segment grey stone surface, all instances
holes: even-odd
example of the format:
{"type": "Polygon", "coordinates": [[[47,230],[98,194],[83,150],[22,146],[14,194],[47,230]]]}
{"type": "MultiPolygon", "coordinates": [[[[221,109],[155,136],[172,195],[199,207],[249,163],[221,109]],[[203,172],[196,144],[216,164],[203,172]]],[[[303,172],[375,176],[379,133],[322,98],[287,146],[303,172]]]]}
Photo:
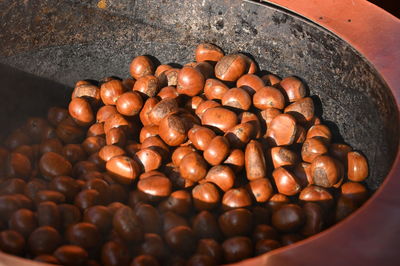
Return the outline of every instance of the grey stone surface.
{"type": "MultiPolygon", "coordinates": [[[[398,149],[399,133],[399,123],[398,112],[393,97],[377,72],[359,53],[339,38],[310,22],[270,6],[248,1],[228,0],[175,1],[171,0],[143,0],[129,1],[105,0],[106,8],[99,8],[99,1],[73,1],[27,0],[23,1],[3,0],[0,4],[0,63],[58,83],[52,87],[54,90],[72,86],[77,80],[86,78],[97,79],[112,75],[127,77],[130,60],[136,55],[149,54],[156,56],[161,63],[177,62],[181,64],[194,60],[193,49],[200,42],[211,42],[220,46],[228,53],[240,51],[251,54],[263,69],[282,76],[293,75],[299,76],[307,82],[311,94],[323,104],[322,118],[331,126],[336,139],[341,139],[365,153],[369,160],[372,178],[367,182],[371,189],[376,189],[389,170],[398,149]]],[[[23,98],[16,100],[9,98],[2,106],[27,104],[28,99],[23,98]]],[[[13,87],[8,77],[8,83],[0,91],[3,99],[7,98],[9,88],[13,87]]],[[[24,95],[24,88],[16,87],[11,90],[20,90],[19,95],[24,95]]],[[[43,88],[25,86],[26,89],[39,91],[43,88]]],[[[10,118],[1,111],[1,122],[10,118]]],[[[28,75],[28,80],[37,78],[28,75]]]]}

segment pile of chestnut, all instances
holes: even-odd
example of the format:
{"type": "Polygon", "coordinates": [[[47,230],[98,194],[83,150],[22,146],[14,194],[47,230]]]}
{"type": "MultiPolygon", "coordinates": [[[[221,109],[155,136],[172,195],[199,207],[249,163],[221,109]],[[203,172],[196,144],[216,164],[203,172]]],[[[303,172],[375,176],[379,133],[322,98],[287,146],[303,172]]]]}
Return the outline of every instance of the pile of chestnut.
{"type": "Polygon", "coordinates": [[[100,81],[81,80],[76,83],[68,108],[50,107],[46,118],[32,117],[6,137],[0,149],[0,251],[46,263],[67,265],[212,265],[237,262],[293,243],[315,234],[348,216],[368,198],[369,193],[363,182],[368,176],[367,159],[348,145],[333,142],[331,131],[315,113],[313,101],[307,94],[307,88],[300,79],[292,76],[281,79],[275,75],[259,71],[255,61],[241,53],[225,55],[221,49],[211,44],[199,44],[195,51],[195,61],[178,68],[167,65],[155,66],[148,56],[135,57],[130,66],[130,78],[107,77],[100,81]]]}

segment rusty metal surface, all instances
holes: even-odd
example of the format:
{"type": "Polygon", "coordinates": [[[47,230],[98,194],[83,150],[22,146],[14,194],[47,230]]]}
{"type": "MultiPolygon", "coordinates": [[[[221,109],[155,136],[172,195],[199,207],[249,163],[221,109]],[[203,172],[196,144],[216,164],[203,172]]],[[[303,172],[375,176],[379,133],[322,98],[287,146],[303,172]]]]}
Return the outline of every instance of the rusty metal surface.
{"type": "MultiPolygon", "coordinates": [[[[319,105],[323,105],[322,119],[331,127],[337,140],[343,140],[365,153],[372,169],[369,186],[373,191],[381,184],[391,167],[399,146],[399,115],[395,97],[399,100],[398,89],[394,98],[382,77],[366,59],[350,45],[333,34],[302,18],[270,6],[248,1],[207,0],[197,1],[150,0],[52,1],[26,0],[22,1],[2,0],[0,4],[0,71],[7,75],[0,75],[0,107],[0,122],[5,123],[10,120],[9,114],[18,110],[15,106],[25,106],[27,110],[35,110],[39,104],[43,110],[54,103],[43,100],[43,94],[35,95],[32,91],[45,89],[63,91],[67,85],[71,87],[76,80],[84,78],[98,79],[109,75],[128,76],[128,63],[136,55],[153,54],[163,63],[176,62],[181,64],[194,59],[192,52],[197,43],[205,41],[215,43],[228,52],[242,51],[252,54],[262,69],[270,71],[282,76],[297,75],[306,80],[311,94],[319,105]],[[28,93],[29,97],[15,97],[28,93]]],[[[302,265],[310,261],[312,265],[320,265],[322,256],[333,257],[324,264],[334,265],[336,253],[345,256],[349,254],[338,241],[348,238],[352,225],[360,226],[354,237],[367,241],[376,241],[370,237],[371,223],[365,222],[365,213],[371,213],[368,208],[379,208],[390,213],[393,207],[371,200],[357,214],[317,237],[246,262],[258,265],[262,262],[271,265],[302,265]],[[330,252],[333,242],[337,246],[334,253],[330,252]],[[313,252],[320,244],[324,251],[313,252]]],[[[385,224],[390,228],[398,221],[376,216],[368,219],[377,224],[385,224]]],[[[400,185],[393,178],[386,181],[385,188],[395,190],[400,185]]],[[[360,246],[350,252],[360,255],[364,245],[360,246]]],[[[396,196],[390,195],[386,199],[392,203],[396,196]]],[[[382,196],[382,188],[375,194],[375,198],[382,196]]],[[[384,236],[390,240],[392,235],[384,236]]]]}

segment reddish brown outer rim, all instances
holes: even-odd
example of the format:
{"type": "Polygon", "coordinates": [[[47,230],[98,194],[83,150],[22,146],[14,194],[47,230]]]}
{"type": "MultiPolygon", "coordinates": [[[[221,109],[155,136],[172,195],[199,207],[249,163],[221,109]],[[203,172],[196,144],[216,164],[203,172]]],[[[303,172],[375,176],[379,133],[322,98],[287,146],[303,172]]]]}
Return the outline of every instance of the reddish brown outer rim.
{"type": "MultiPolygon", "coordinates": [[[[398,153],[392,168],[382,185],[378,190],[356,213],[340,223],[317,235],[295,244],[242,262],[243,265],[256,266],[262,265],[275,266],[283,265],[287,266],[300,265],[321,265],[325,266],[350,265],[354,266],[361,265],[400,265],[400,257],[398,251],[400,240],[400,154],[398,153]]],[[[362,54],[376,69],[389,86],[399,107],[400,99],[400,47],[400,20],[376,6],[364,0],[270,0],[265,1],[294,12],[320,25],[346,41],[362,54]]],[[[0,251],[0,265],[48,265],[5,254],[0,251]]]]}
{"type": "MultiPolygon", "coordinates": [[[[273,251],[261,256],[243,261],[242,265],[266,265],[270,266],[319,265],[327,266],[346,265],[356,266],[361,265],[400,265],[400,260],[398,243],[400,243],[400,153],[398,152],[392,168],[385,180],[373,196],[359,209],[352,215],[340,223],[315,236],[287,247],[273,251]]],[[[399,109],[400,95],[400,20],[378,7],[364,0],[270,0],[266,1],[295,13],[325,28],[346,41],[365,57],[376,69],[391,90],[399,109]]]]}

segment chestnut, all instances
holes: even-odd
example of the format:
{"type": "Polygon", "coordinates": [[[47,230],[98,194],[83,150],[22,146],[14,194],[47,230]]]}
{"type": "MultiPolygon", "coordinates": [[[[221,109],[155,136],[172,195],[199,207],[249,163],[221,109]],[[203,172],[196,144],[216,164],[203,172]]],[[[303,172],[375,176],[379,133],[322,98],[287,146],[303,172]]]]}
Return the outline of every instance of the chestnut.
{"type": "Polygon", "coordinates": [[[329,191],[322,187],[317,186],[313,185],[310,185],[302,190],[299,196],[300,201],[310,202],[314,202],[320,204],[322,207],[327,208],[331,207],[333,203],[333,197],[329,191]]]}
{"type": "Polygon", "coordinates": [[[34,230],[30,235],[27,242],[30,253],[34,255],[46,254],[50,254],[60,246],[62,242],[61,236],[57,230],[50,226],[42,226],[34,230]]]}
{"type": "Polygon", "coordinates": [[[219,80],[215,79],[208,79],[205,81],[204,90],[204,94],[208,100],[221,100],[222,98],[229,89],[229,87],[219,80]]]}
{"type": "Polygon", "coordinates": [[[238,88],[231,88],[224,94],[221,100],[222,105],[232,107],[241,110],[247,110],[251,107],[252,101],[250,95],[244,89],[238,88]]]}
{"type": "Polygon", "coordinates": [[[161,100],[159,103],[155,104],[148,115],[151,122],[152,123],[156,125],[159,125],[162,119],[168,115],[174,112],[178,111],[178,105],[175,99],[169,98],[168,98],[161,100]]]}
{"type": "Polygon", "coordinates": [[[257,133],[256,131],[256,127],[253,123],[249,122],[245,122],[237,125],[230,129],[229,128],[228,132],[224,134],[233,148],[238,148],[242,149],[243,148],[248,144],[251,139],[255,138],[257,133]]]}
{"type": "Polygon", "coordinates": [[[193,152],[196,150],[191,146],[182,146],[177,148],[176,148],[174,152],[172,154],[172,161],[175,166],[179,166],[181,161],[184,156],[191,152],[193,152]]]}
{"type": "Polygon", "coordinates": [[[302,124],[306,124],[306,123],[311,121],[314,117],[314,105],[313,101],[310,97],[307,97],[300,99],[293,103],[292,103],[285,108],[284,113],[287,113],[293,116],[296,120],[298,122],[302,124]]]}
{"type": "Polygon", "coordinates": [[[253,105],[257,108],[261,110],[266,110],[264,109],[270,108],[283,109],[285,106],[285,99],[282,93],[277,89],[273,87],[267,86],[256,91],[256,92],[253,96],[253,105]]]}
{"type": "Polygon", "coordinates": [[[105,243],[102,247],[101,252],[101,263],[106,266],[128,265],[131,258],[130,257],[130,252],[129,250],[123,242],[117,241],[113,240],[115,241],[109,241],[105,243]]]}
{"type": "Polygon", "coordinates": [[[196,126],[195,126],[188,131],[188,137],[191,142],[196,149],[204,151],[207,147],[211,141],[217,135],[212,130],[206,127],[196,126]]]}
{"type": "Polygon", "coordinates": [[[144,240],[141,244],[139,248],[139,254],[147,254],[152,256],[158,259],[159,260],[164,260],[167,255],[167,251],[166,246],[163,240],[160,235],[152,233],[148,233],[144,235],[144,240]]]}
{"type": "Polygon", "coordinates": [[[260,203],[265,202],[271,197],[273,193],[273,189],[270,181],[266,178],[260,178],[258,179],[252,180],[248,183],[247,188],[251,196],[254,198],[255,202],[256,202],[260,203]]]}
{"type": "Polygon", "coordinates": [[[161,211],[172,211],[180,215],[185,215],[189,213],[192,207],[192,197],[190,193],[188,191],[184,190],[177,190],[173,192],[172,192],[166,200],[158,206],[163,210],[161,211]]]}
{"type": "Polygon", "coordinates": [[[206,161],[196,152],[191,152],[182,158],[181,163],[179,166],[179,170],[182,177],[186,179],[190,180],[194,182],[197,182],[202,179],[206,176],[208,166],[207,165],[206,161]]]}
{"type": "Polygon", "coordinates": [[[217,78],[223,81],[233,82],[236,81],[244,74],[248,71],[248,64],[245,58],[239,54],[230,54],[232,55],[227,55],[221,58],[217,63],[215,67],[215,74],[217,78]]]}
{"type": "Polygon", "coordinates": [[[55,127],[62,121],[66,118],[68,117],[68,110],[64,108],[54,106],[49,108],[47,114],[47,119],[50,123],[52,125],[55,127]]]}
{"type": "Polygon", "coordinates": [[[305,187],[309,185],[314,183],[311,176],[310,169],[310,163],[300,162],[302,163],[297,164],[293,169],[293,173],[296,177],[301,187],[305,187]]]}
{"type": "Polygon", "coordinates": [[[226,158],[229,154],[230,150],[229,147],[229,143],[227,139],[225,137],[221,136],[215,136],[211,141],[207,147],[204,151],[203,155],[205,160],[210,164],[213,165],[218,165],[222,163],[226,158]]]}
{"type": "Polygon", "coordinates": [[[153,136],[157,136],[159,133],[159,127],[155,125],[145,125],[147,126],[143,126],[140,132],[139,140],[141,143],[147,138],[153,136]]]}
{"type": "Polygon", "coordinates": [[[35,215],[31,210],[25,209],[19,209],[12,214],[9,221],[8,220],[9,229],[12,230],[19,232],[22,236],[27,237],[38,227],[38,224],[37,219],[35,215]]]}
{"type": "Polygon", "coordinates": [[[278,167],[273,171],[272,175],[274,179],[275,183],[276,186],[279,193],[289,196],[291,196],[295,195],[300,192],[301,188],[301,187],[295,176],[288,170],[283,167],[278,167]]]}
{"type": "Polygon", "coordinates": [[[287,148],[283,147],[272,147],[270,153],[271,153],[271,157],[273,164],[274,168],[277,168],[283,166],[294,166],[298,161],[298,157],[297,153],[294,152],[287,148]]]}
{"type": "Polygon", "coordinates": [[[15,152],[11,152],[6,158],[5,165],[5,173],[8,178],[13,178],[13,177],[17,178],[28,179],[31,173],[32,169],[32,165],[29,159],[26,155],[19,153],[15,152]]]}
{"type": "Polygon", "coordinates": [[[215,45],[208,43],[202,43],[197,46],[195,50],[195,57],[197,62],[202,62],[206,61],[208,62],[215,63],[219,61],[224,55],[224,53],[220,48],[215,45]]]}
{"type": "Polygon", "coordinates": [[[359,182],[363,181],[367,178],[369,173],[368,170],[368,164],[366,158],[360,153],[356,151],[352,151],[347,153],[347,163],[348,161],[347,170],[348,168],[347,173],[348,179],[352,181],[359,182]]]}
{"type": "Polygon", "coordinates": [[[299,206],[295,204],[285,204],[275,211],[272,216],[272,223],[274,227],[283,232],[294,232],[300,228],[304,223],[305,222],[305,218],[303,209],[299,206]]]}
{"type": "Polygon", "coordinates": [[[145,254],[137,256],[132,260],[130,266],[159,266],[159,264],[157,260],[152,256],[150,255],[145,254]]]}
{"type": "Polygon", "coordinates": [[[247,145],[245,151],[245,159],[246,175],[248,180],[253,180],[266,177],[266,170],[267,172],[265,157],[260,142],[259,142],[255,140],[251,140],[247,145]]]}
{"type": "Polygon", "coordinates": [[[162,160],[160,153],[153,149],[149,148],[146,148],[139,150],[136,154],[138,161],[144,170],[144,172],[152,171],[153,170],[157,169],[161,166],[162,160]]]}
{"type": "Polygon", "coordinates": [[[102,137],[87,137],[82,144],[82,146],[86,153],[90,155],[94,153],[99,151],[102,147],[106,145],[106,140],[102,137]]]}
{"type": "Polygon", "coordinates": [[[116,181],[121,183],[124,184],[129,184],[133,182],[133,180],[135,180],[139,174],[139,167],[137,163],[131,158],[123,155],[119,155],[112,158],[107,161],[106,166],[107,171],[111,174],[116,181]]]}
{"type": "Polygon", "coordinates": [[[260,240],[265,239],[269,239],[278,240],[278,232],[272,226],[265,224],[258,224],[254,229],[252,236],[253,241],[256,243],[260,240]]]}
{"type": "Polygon", "coordinates": [[[332,138],[332,134],[330,130],[326,125],[318,124],[319,125],[314,125],[309,128],[307,132],[306,138],[315,138],[315,137],[322,140],[327,144],[330,143],[330,142],[332,138]]]}
{"type": "Polygon", "coordinates": [[[187,137],[187,133],[184,122],[181,118],[181,117],[175,114],[171,114],[166,116],[160,121],[159,128],[159,135],[163,141],[167,144],[171,146],[178,146],[183,143],[186,139],[187,137]]]}
{"type": "Polygon", "coordinates": [[[302,81],[299,79],[295,77],[286,77],[280,81],[279,86],[284,89],[288,98],[289,102],[293,102],[297,101],[306,96],[306,89],[302,81]]]}
{"type": "Polygon", "coordinates": [[[121,206],[115,213],[113,219],[113,228],[122,239],[129,242],[140,243],[143,239],[144,235],[143,231],[143,227],[139,219],[132,209],[126,206],[121,206]]]}
{"type": "Polygon", "coordinates": [[[212,183],[204,182],[206,183],[199,184],[194,187],[192,191],[192,195],[195,208],[198,210],[210,210],[216,208],[220,201],[220,194],[218,190],[214,184],[212,183]]]}
{"type": "Polygon", "coordinates": [[[185,102],[185,109],[189,110],[190,111],[196,111],[199,106],[205,101],[204,97],[200,95],[201,96],[197,96],[191,97],[185,102]]]}
{"type": "Polygon", "coordinates": [[[158,77],[164,73],[166,71],[173,68],[171,67],[173,66],[171,66],[167,64],[162,64],[160,65],[156,68],[154,76],[155,75],[157,77],[158,77]]]}
{"type": "Polygon", "coordinates": [[[71,177],[67,176],[58,176],[51,180],[49,184],[49,188],[55,191],[57,191],[63,193],[66,198],[67,201],[72,201],[75,197],[79,192],[81,188],[79,186],[76,182],[76,180],[71,177]]]}
{"type": "Polygon", "coordinates": [[[352,149],[349,145],[338,143],[332,143],[329,147],[329,154],[336,159],[343,163],[344,166],[348,167],[347,154],[352,151],[352,149]]]}
{"type": "Polygon", "coordinates": [[[118,99],[116,103],[116,107],[118,112],[123,115],[128,116],[133,116],[139,114],[140,111],[143,106],[143,100],[139,93],[135,91],[129,91],[131,92],[126,92],[121,95],[118,99]]]}
{"type": "Polygon", "coordinates": [[[90,223],[85,222],[81,222],[70,226],[67,230],[66,233],[66,240],[71,244],[77,245],[82,247],[86,249],[92,248],[98,245],[99,239],[99,232],[96,226],[90,223]]]}
{"type": "Polygon", "coordinates": [[[224,254],[225,262],[227,263],[231,263],[240,261],[250,257],[253,255],[253,246],[251,241],[248,237],[240,236],[235,236],[237,237],[232,237],[225,240],[222,244],[222,246],[224,254]]]}
{"type": "Polygon", "coordinates": [[[314,184],[319,186],[328,188],[334,185],[340,180],[341,176],[341,172],[338,165],[338,161],[327,155],[318,155],[312,162],[310,167],[310,171],[314,184]]]}
{"type": "Polygon", "coordinates": [[[272,196],[267,202],[266,205],[274,212],[280,208],[282,206],[288,203],[290,203],[290,199],[285,195],[280,193],[277,193],[273,195],[272,196]]]}
{"type": "Polygon", "coordinates": [[[164,232],[168,232],[169,230],[178,226],[188,226],[188,221],[183,217],[171,211],[168,211],[163,214],[163,230],[164,232]]]}
{"type": "Polygon", "coordinates": [[[341,193],[342,197],[353,200],[354,201],[360,205],[366,201],[368,197],[368,192],[366,188],[363,184],[355,182],[347,182],[341,185],[341,193]]]}
{"type": "Polygon", "coordinates": [[[266,109],[261,111],[260,113],[262,120],[261,118],[261,122],[263,122],[265,127],[268,129],[269,128],[272,121],[275,117],[281,114],[282,114],[281,110],[274,108],[268,108],[266,109]]]}
{"type": "Polygon", "coordinates": [[[168,231],[165,235],[165,240],[167,244],[172,250],[173,251],[179,254],[184,255],[190,254],[195,250],[196,246],[196,239],[195,235],[193,231],[190,227],[186,226],[176,226],[168,231]]]}
{"type": "Polygon", "coordinates": [[[101,199],[100,193],[96,190],[92,189],[85,189],[78,193],[74,200],[74,205],[75,205],[81,209],[84,210],[92,206],[98,205],[100,203],[101,199]]]}
{"type": "Polygon", "coordinates": [[[324,141],[316,137],[312,137],[314,138],[307,138],[304,142],[302,146],[301,155],[303,161],[310,163],[314,160],[317,156],[325,154],[328,152],[328,148],[326,146],[324,141]]]}
{"type": "Polygon", "coordinates": [[[136,147],[135,145],[135,149],[138,150],[148,148],[154,149],[159,153],[160,153],[163,158],[163,160],[167,160],[167,159],[169,156],[169,146],[158,136],[151,136],[153,137],[149,137],[144,140],[140,147],[136,147]]]}
{"type": "Polygon", "coordinates": [[[104,123],[107,119],[113,115],[118,113],[118,112],[115,106],[110,105],[107,105],[100,107],[96,114],[96,121],[99,123],[104,123]]]}
{"type": "Polygon", "coordinates": [[[253,219],[252,214],[249,210],[242,208],[238,208],[231,210],[225,212],[225,213],[221,214],[218,220],[219,226],[223,234],[227,237],[238,236],[242,235],[244,236],[250,234],[252,227],[253,219]]]}
{"type": "Polygon", "coordinates": [[[99,156],[102,160],[106,162],[113,158],[114,157],[118,156],[125,155],[125,151],[121,148],[119,146],[113,145],[105,145],[107,146],[103,146],[99,151],[99,156]]]}
{"type": "Polygon", "coordinates": [[[220,239],[221,235],[220,228],[216,218],[215,218],[213,214],[208,211],[202,210],[204,211],[201,211],[193,218],[192,227],[196,235],[199,239],[206,238],[216,240],[220,239]]]}
{"type": "Polygon", "coordinates": [[[125,91],[125,87],[123,86],[121,81],[116,79],[114,79],[109,81],[102,84],[100,88],[100,95],[102,100],[104,104],[109,105],[116,105],[116,103],[118,99],[125,91]]]}
{"type": "Polygon", "coordinates": [[[207,255],[197,254],[196,254],[189,258],[189,259],[186,263],[187,266],[203,265],[204,266],[213,266],[217,265],[213,257],[207,255]]]}
{"type": "Polygon", "coordinates": [[[143,203],[138,203],[135,208],[134,211],[143,226],[143,231],[146,233],[161,233],[162,225],[162,221],[160,215],[157,210],[152,205],[143,203]]]}
{"type": "Polygon", "coordinates": [[[138,93],[139,96],[142,95],[145,97],[152,97],[156,96],[159,91],[160,85],[161,87],[160,82],[158,78],[152,75],[148,75],[146,76],[140,77],[135,83],[133,87],[134,92],[138,93]]]}
{"type": "Polygon", "coordinates": [[[214,262],[218,264],[222,263],[223,255],[222,247],[221,246],[216,240],[209,238],[203,238],[198,241],[198,245],[197,247],[196,254],[206,255],[212,258],[213,258],[214,262]]]}
{"type": "Polygon", "coordinates": [[[233,171],[229,166],[223,165],[216,165],[218,166],[213,166],[207,173],[205,180],[209,182],[213,183],[218,186],[221,190],[225,192],[233,187],[235,180],[235,175],[233,171]]]}
{"type": "Polygon", "coordinates": [[[288,114],[279,114],[271,121],[266,134],[270,142],[274,145],[281,146],[290,145],[294,143],[297,129],[296,125],[296,121],[294,117],[288,114]]]}
{"type": "Polygon", "coordinates": [[[41,262],[48,264],[50,264],[59,265],[60,263],[57,258],[52,255],[42,254],[37,256],[32,260],[36,261],[41,262]]]}
{"type": "Polygon", "coordinates": [[[174,68],[167,70],[164,72],[167,79],[168,86],[176,86],[177,84],[178,75],[180,71],[180,69],[174,68]]]}
{"type": "Polygon", "coordinates": [[[258,115],[259,113],[256,114],[251,112],[242,112],[239,116],[239,117],[241,124],[248,124],[252,125],[254,131],[253,131],[255,135],[255,138],[259,139],[262,135],[262,131],[263,129],[261,126],[260,120],[258,115]]]}
{"type": "Polygon", "coordinates": [[[341,196],[337,199],[335,213],[335,221],[338,222],[344,219],[358,209],[359,205],[357,202],[351,199],[341,196]]]}
{"type": "Polygon", "coordinates": [[[137,80],[138,79],[145,76],[154,74],[154,65],[149,57],[148,57],[144,55],[140,55],[142,56],[138,56],[133,59],[130,65],[130,73],[133,78],[137,80]]]}
{"type": "Polygon", "coordinates": [[[195,114],[201,119],[206,111],[211,108],[220,107],[221,105],[220,103],[213,100],[205,100],[207,101],[202,101],[195,110],[195,114]]]}
{"type": "Polygon", "coordinates": [[[171,182],[168,177],[160,176],[152,176],[147,178],[139,180],[139,181],[137,185],[138,190],[142,192],[146,197],[148,199],[151,201],[159,201],[160,199],[168,197],[171,194],[172,190],[172,186],[171,182]]]}
{"type": "Polygon", "coordinates": [[[99,205],[95,206],[93,206],[85,210],[83,217],[83,221],[87,223],[93,224],[100,232],[108,232],[110,229],[112,225],[112,219],[113,215],[111,211],[107,207],[99,205]]]}
{"type": "Polygon", "coordinates": [[[307,202],[303,205],[303,209],[305,216],[305,223],[301,230],[302,235],[307,236],[315,235],[321,231],[322,231],[324,225],[323,212],[320,206],[316,203],[311,202],[307,202]]]}
{"type": "Polygon", "coordinates": [[[0,250],[7,253],[15,255],[21,255],[24,250],[25,246],[25,240],[23,236],[18,232],[13,230],[5,230],[0,232],[0,250]]]}
{"type": "Polygon", "coordinates": [[[264,83],[268,86],[273,86],[279,84],[280,80],[281,82],[281,78],[279,78],[279,77],[275,75],[270,73],[270,74],[263,75],[261,78],[264,83]]]}
{"type": "Polygon", "coordinates": [[[245,164],[245,155],[243,151],[239,149],[233,149],[230,153],[226,160],[223,163],[227,165],[236,173],[240,172],[243,168],[245,164]]]}
{"type": "Polygon", "coordinates": [[[78,246],[74,245],[63,245],[58,248],[54,251],[54,255],[61,265],[71,266],[76,265],[85,265],[88,259],[88,254],[86,250],[78,246]]]}
{"type": "Polygon", "coordinates": [[[201,93],[203,90],[205,82],[205,79],[203,75],[200,71],[195,68],[191,67],[183,67],[179,72],[177,78],[177,83],[176,87],[179,94],[184,94],[189,96],[192,97],[201,93]]]}
{"type": "Polygon", "coordinates": [[[258,91],[264,87],[265,87],[265,84],[261,78],[253,74],[245,74],[238,79],[236,83],[236,86],[245,90],[249,93],[250,96],[252,96],[258,91]]]}
{"type": "Polygon", "coordinates": [[[264,239],[257,241],[257,242],[255,246],[255,254],[258,255],[264,254],[268,252],[278,248],[281,246],[279,242],[277,240],[269,239],[264,239]]]}
{"type": "Polygon", "coordinates": [[[177,91],[175,87],[171,86],[166,86],[168,87],[164,87],[158,92],[157,96],[162,99],[169,98],[177,98],[179,97],[179,93],[177,91]]]}
{"type": "Polygon", "coordinates": [[[231,128],[236,125],[238,121],[237,116],[234,112],[222,107],[215,107],[213,108],[207,109],[203,115],[202,120],[202,124],[205,125],[212,126],[210,127],[216,128],[224,132],[226,132],[231,128]]]}
{"type": "Polygon", "coordinates": [[[232,188],[225,192],[222,199],[222,204],[224,209],[230,209],[247,207],[251,205],[252,204],[252,200],[249,194],[245,188],[232,188]]]}
{"type": "MultiPolygon", "coordinates": [[[[62,142],[58,139],[57,138],[53,138],[51,139],[43,140],[41,144],[39,146],[41,155],[47,152],[54,152],[62,155],[63,146],[62,142]]],[[[25,149],[25,155],[33,161],[33,148],[30,146],[23,145],[25,146],[21,146],[14,151],[22,153],[25,149]],[[30,151],[31,155],[29,157],[29,150],[27,150],[27,147],[29,147],[31,152],[30,151]]]]}
{"type": "Polygon", "coordinates": [[[70,162],[61,155],[53,152],[48,152],[44,154],[43,154],[41,158],[40,157],[39,165],[40,171],[43,176],[48,179],[52,179],[56,176],[65,175],[63,176],[68,176],[71,174],[72,170],[72,166],[70,162]]]}

